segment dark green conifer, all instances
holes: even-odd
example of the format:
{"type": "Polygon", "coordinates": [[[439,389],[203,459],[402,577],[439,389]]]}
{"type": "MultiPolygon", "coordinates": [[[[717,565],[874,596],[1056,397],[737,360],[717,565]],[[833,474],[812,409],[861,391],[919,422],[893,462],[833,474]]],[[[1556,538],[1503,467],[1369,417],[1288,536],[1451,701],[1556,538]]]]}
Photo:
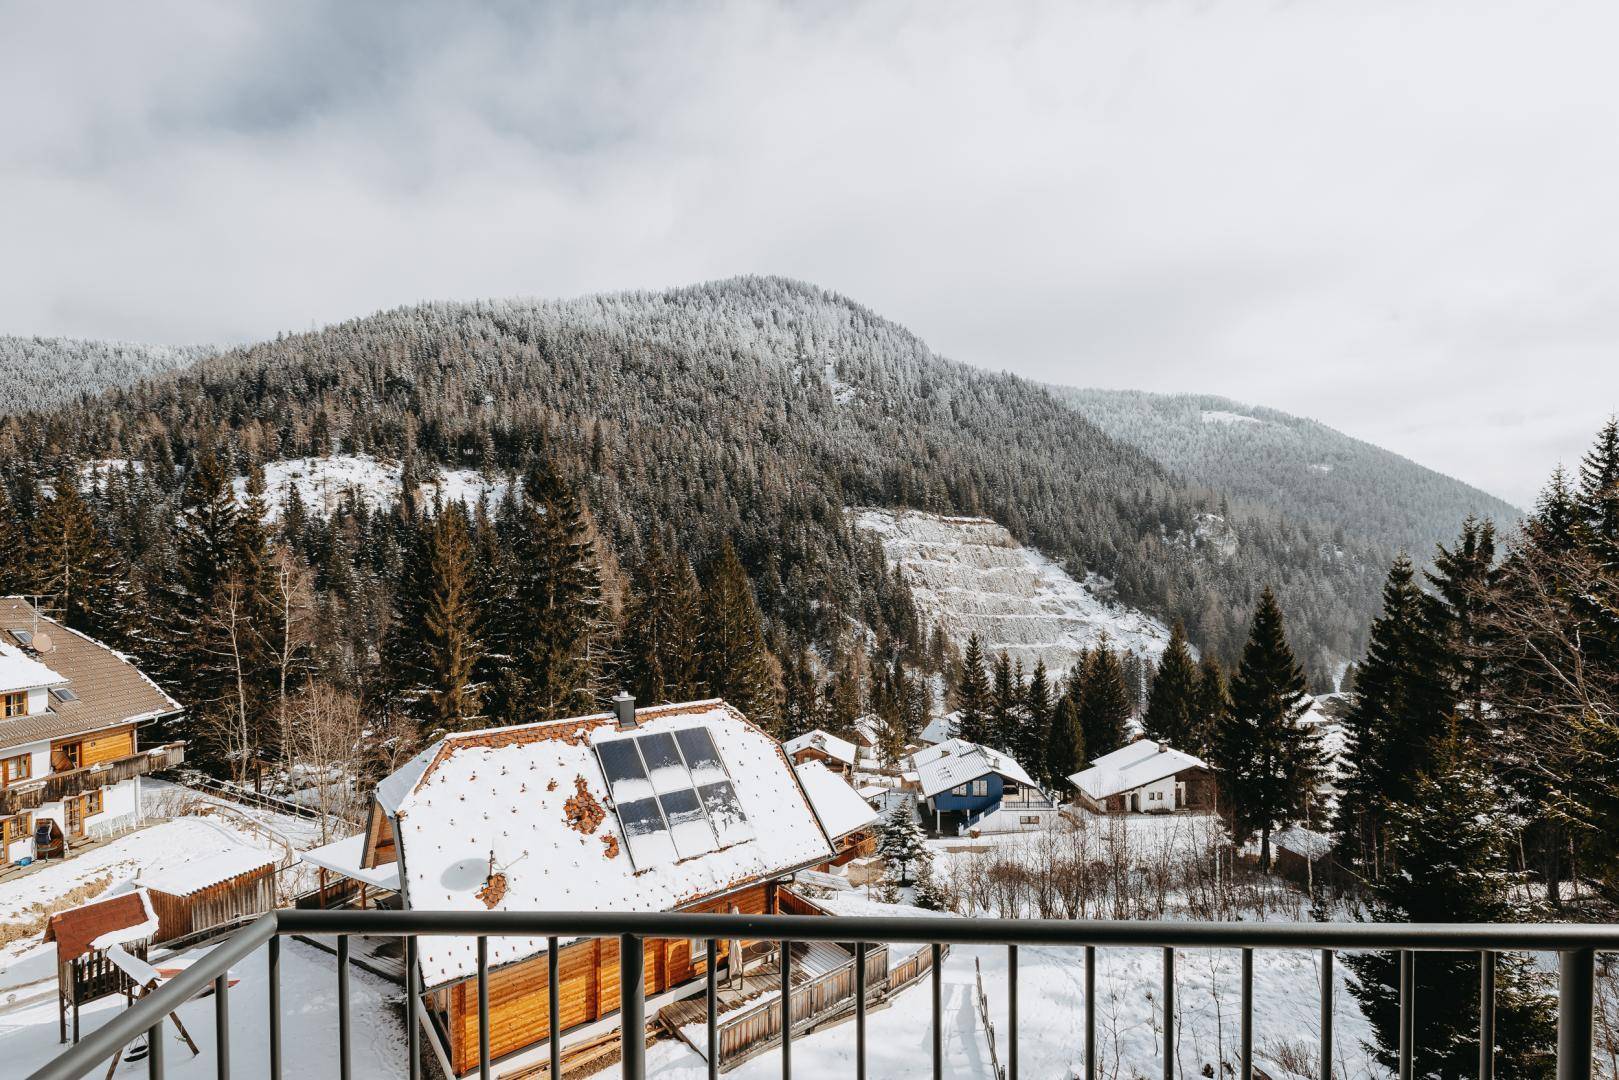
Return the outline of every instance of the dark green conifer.
{"type": "Polygon", "coordinates": [[[1182,622],[1177,619],[1172,628],[1170,639],[1153,677],[1142,723],[1148,737],[1177,749],[1195,754],[1197,720],[1196,715],[1199,686],[1199,672],[1188,647],[1182,622]]]}

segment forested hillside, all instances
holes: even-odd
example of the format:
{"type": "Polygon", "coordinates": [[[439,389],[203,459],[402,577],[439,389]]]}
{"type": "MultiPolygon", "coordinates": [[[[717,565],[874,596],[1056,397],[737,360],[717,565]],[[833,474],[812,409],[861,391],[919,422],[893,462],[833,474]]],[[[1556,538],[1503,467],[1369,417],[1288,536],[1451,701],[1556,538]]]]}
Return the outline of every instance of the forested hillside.
{"type": "Polygon", "coordinates": [[[45,408],[114,387],[126,386],[148,376],[182,368],[214,351],[200,346],[181,347],[55,338],[0,336],[0,398],[8,410],[45,408]]]}
{"type": "Polygon", "coordinates": [[[1381,448],[1346,435],[1316,421],[1208,395],[1052,387],[1053,393],[1108,434],[1141,450],[1195,484],[1271,507],[1294,520],[1310,521],[1408,553],[1421,562],[1431,558],[1436,544],[1452,538],[1457,522],[1472,514],[1509,527],[1522,513],[1503,500],[1381,448]]]}
{"type": "MultiPolygon", "coordinates": [[[[1318,673],[1357,652],[1386,551],[1233,499],[1228,512],[1238,543],[1222,548],[1198,543],[1200,517],[1219,508],[1219,496],[1181,484],[1146,455],[1105,435],[1032,382],[943,360],[911,333],[842,297],[783,278],[745,278],[675,290],[552,301],[420,305],[230,351],[174,375],[35,418],[11,417],[0,434],[5,460],[46,469],[60,459],[129,458],[153,463],[144,485],[169,490],[203,438],[216,437],[244,462],[319,455],[339,449],[505,472],[545,453],[576,479],[613,555],[627,565],[640,561],[653,528],[670,525],[698,560],[728,538],[736,545],[774,627],[825,651],[856,621],[874,627],[883,621],[873,607],[881,565],[848,530],[842,511],[849,505],[885,505],[988,515],[1080,577],[1092,571],[1111,579],[1121,600],[1187,624],[1196,645],[1231,657],[1257,590],[1273,582],[1290,613],[1305,661],[1318,673]]],[[[144,499],[145,514],[162,513],[162,501],[144,499]]]]}

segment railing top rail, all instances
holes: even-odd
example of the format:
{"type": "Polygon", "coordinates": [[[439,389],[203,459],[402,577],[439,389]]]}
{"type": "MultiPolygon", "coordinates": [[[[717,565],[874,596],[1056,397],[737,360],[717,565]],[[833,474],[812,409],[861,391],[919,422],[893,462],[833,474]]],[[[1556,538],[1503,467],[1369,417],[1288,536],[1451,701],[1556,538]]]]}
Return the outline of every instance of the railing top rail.
{"type": "Polygon", "coordinates": [[[277,914],[281,933],[390,936],[601,937],[632,933],[650,937],[853,942],[910,942],[1044,946],[1242,948],[1451,951],[1559,951],[1577,949],[1619,951],[1619,924],[1433,924],[1042,920],[935,917],[899,917],[587,912],[285,910],[277,914]]]}

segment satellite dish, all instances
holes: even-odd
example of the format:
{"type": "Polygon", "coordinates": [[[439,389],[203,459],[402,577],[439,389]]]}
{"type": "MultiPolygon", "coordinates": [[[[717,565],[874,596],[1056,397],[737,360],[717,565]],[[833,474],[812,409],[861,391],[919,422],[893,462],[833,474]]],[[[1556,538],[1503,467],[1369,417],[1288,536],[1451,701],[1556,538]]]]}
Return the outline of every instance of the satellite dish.
{"type": "Polygon", "coordinates": [[[54,647],[54,643],[50,635],[46,632],[37,632],[33,637],[32,646],[35,652],[39,654],[45,654],[51,652],[54,647]]]}

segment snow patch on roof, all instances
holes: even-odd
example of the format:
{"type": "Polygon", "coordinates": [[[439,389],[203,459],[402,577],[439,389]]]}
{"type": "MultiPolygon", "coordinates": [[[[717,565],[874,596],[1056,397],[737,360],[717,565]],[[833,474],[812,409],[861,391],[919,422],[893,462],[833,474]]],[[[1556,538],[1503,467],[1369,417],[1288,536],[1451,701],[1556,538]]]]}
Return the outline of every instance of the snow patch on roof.
{"type": "Polygon", "coordinates": [[[1154,782],[1191,768],[1210,768],[1201,759],[1148,739],[1142,739],[1093,760],[1092,767],[1069,777],[1069,782],[1093,800],[1098,801],[1154,782]]]}
{"type": "Polygon", "coordinates": [[[5,641],[0,641],[0,693],[65,684],[67,679],[41,662],[31,657],[21,649],[5,641]]]}
{"type": "Polygon", "coordinates": [[[242,875],[276,866],[279,860],[273,853],[237,845],[233,845],[211,852],[197,853],[192,851],[142,868],[132,885],[179,897],[188,896],[242,875]]]}
{"type": "Polygon", "coordinates": [[[879,818],[878,812],[840,776],[818,761],[809,761],[794,767],[800,782],[827,835],[835,840],[870,825],[879,818]]]}
{"type": "Polygon", "coordinates": [[[924,797],[930,797],[992,773],[1032,788],[1039,788],[1036,783],[1014,758],[986,747],[957,738],[953,738],[937,745],[919,750],[911,756],[924,797]]]}
{"type": "Polygon", "coordinates": [[[857,751],[855,744],[817,728],[787,741],[782,745],[790,758],[807,749],[812,749],[847,765],[851,766],[855,763],[857,751]]]}

